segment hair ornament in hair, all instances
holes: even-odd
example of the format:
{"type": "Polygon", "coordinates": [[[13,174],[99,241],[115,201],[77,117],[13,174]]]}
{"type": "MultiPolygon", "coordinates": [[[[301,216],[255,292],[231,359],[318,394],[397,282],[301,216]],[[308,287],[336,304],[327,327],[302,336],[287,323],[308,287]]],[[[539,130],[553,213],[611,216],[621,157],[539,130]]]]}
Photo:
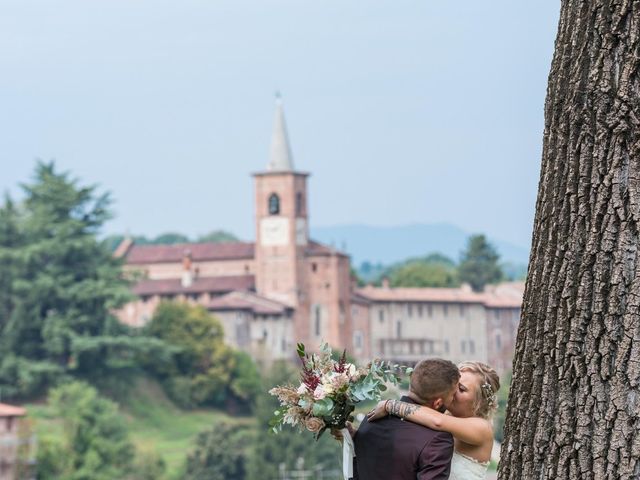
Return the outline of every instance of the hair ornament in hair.
{"type": "Polygon", "coordinates": [[[488,382],[484,382],[481,386],[482,391],[484,397],[491,408],[497,406],[497,400],[496,393],[493,388],[488,382]]]}

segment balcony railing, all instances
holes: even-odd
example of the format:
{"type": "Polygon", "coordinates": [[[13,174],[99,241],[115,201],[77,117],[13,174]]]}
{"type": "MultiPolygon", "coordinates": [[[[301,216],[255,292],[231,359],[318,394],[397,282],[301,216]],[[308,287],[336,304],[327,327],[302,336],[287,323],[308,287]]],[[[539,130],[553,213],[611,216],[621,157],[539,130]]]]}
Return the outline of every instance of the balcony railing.
{"type": "Polygon", "coordinates": [[[378,350],[374,356],[387,360],[409,363],[414,363],[428,357],[441,356],[443,352],[442,342],[434,339],[416,338],[385,338],[378,341],[378,350]]]}

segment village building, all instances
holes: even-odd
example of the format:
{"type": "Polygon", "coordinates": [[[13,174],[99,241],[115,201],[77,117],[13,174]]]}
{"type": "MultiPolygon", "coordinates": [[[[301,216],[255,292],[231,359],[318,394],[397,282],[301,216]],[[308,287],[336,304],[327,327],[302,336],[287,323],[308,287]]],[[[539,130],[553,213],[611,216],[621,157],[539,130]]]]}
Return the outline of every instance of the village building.
{"type": "Polygon", "coordinates": [[[161,300],[177,300],[202,305],[221,320],[228,343],[247,352],[260,361],[292,358],[296,343],[303,342],[312,348],[324,340],[335,348],[346,349],[359,360],[381,358],[408,363],[430,356],[440,356],[456,362],[471,358],[489,362],[502,372],[510,368],[523,288],[521,284],[505,284],[477,294],[468,289],[357,287],[352,282],[349,256],[335,248],[317,243],[309,237],[308,184],[309,174],[295,169],[286,129],[282,103],[278,99],[269,161],[266,170],[253,174],[255,190],[255,243],[198,243],[171,245],[137,245],[128,238],[116,249],[116,255],[124,257],[127,270],[136,274],[139,280],[132,289],[137,298],[117,313],[122,322],[134,326],[144,326],[161,300]]]}
{"type": "Polygon", "coordinates": [[[0,403],[0,480],[17,480],[19,471],[24,470],[24,465],[20,465],[21,460],[19,455],[20,447],[28,443],[22,438],[21,423],[26,414],[25,408],[0,403]]]}

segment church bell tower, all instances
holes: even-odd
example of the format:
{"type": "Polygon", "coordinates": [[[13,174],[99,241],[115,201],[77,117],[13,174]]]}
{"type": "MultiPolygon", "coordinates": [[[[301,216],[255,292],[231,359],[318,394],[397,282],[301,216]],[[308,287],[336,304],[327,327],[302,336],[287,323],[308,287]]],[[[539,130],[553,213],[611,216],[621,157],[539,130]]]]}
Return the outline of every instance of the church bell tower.
{"type": "Polygon", "coordinates": [[[303,320],[308,317],[309,306],[308,283],[305,266],[305,253],[308,244],[307,173],[299,172],[295,170],[286,128],[282,100],[277,96],[275,116],[270,152],[270,158],[266,171],[255,173],[255,202],[256,234],[255,254],[256,262],[256,288],[258,293],[291,306],[296,309],[295,329],[296,340],[307,339],[307,322],[303,320]]]}

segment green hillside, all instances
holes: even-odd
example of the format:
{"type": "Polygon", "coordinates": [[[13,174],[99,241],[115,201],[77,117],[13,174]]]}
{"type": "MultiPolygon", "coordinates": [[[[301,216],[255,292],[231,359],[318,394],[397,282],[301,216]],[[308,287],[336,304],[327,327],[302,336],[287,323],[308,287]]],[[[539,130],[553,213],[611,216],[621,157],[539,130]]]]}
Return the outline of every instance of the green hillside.
{"type": "MultiPolygon", "coordinates": [[[[189,452],[198,433],[222,422],[229,424],[248,426],[255,424],[255,419],[248,417],[233,417],[219,410],[211,409],[183,410],[178,408],[167,398],[159,385],[151,380],[144,378],[138,380],[126,399],[119,399],[120,408],[128,423],[132,441],[140,452],[158,454],[167,464],[167,479],[178,479],[186,457],[189,452]]],[[[44,403],[34,403],[26,406],[38,437],[41,439],[61,436],[61,423],[54,418],[49,406],[44,403]]]]}

